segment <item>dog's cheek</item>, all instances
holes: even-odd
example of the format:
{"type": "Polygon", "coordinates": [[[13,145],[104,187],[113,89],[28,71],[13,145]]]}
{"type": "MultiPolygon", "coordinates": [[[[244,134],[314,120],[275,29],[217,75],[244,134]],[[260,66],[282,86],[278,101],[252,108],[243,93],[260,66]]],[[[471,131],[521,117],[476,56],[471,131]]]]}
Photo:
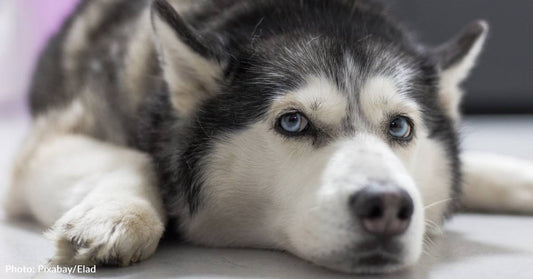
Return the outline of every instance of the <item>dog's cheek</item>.
{"type": "Polygon", "coordinates": [[[446,153],[445,147],[437,141],[429,138],[424,133],[418,137],[416,145],[410,153],[406,156],[399,156],[404,160],[409,172],[414,180],[421,197],[424,210],[426,229],[430,234],[440,233],[442,224],[445,218],[446,213],[453,198],[453,174],[451,168],[452,164],[446,153]]]}
{"type": "Polygon", "coordinates": [[[283,191],[287,188],[280,184],[279,169],[290,170],[290,165],[285,164],[284,159],[279,157],[280,150],[275,149],[270,127],[265,123],[259,122],[240,132],[225,136],[223,140],[218,140],[212,143],[212,148],[208,155],[203,158],[203,175],[204,181],[201,191],[201,200],[199,210],[195,217],[186,225],[188,232],[189,239],[198,243],[214,246],[242,246],[278,248],[281,237],[277,228],[285,206],[279,197],[286,195],[283,191]]]}

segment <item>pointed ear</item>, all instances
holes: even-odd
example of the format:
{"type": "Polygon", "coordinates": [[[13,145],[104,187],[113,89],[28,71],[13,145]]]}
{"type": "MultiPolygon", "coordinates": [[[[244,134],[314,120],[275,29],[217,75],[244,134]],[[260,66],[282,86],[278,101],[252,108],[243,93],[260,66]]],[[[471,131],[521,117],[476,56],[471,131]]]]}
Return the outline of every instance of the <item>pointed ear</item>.
{"type": "Polygon", "coordinates": [[[455,37],[439,47],[435,49],[434,54],[437,60],[439,71],[440,86],[439,93],[441,103],[454,119],[459,119],[459,105],[462,98],[462,93],[459,87],[461,83],[468,77],[470,71],[475,64],[477,58],[481,52],[488,33],[488,24],[484,21],[477,21],[469,25],[465,28],[455,37]]]}
{"type": "Polygon", "coordinates": [[[172,6],[165,0],[155,0],[152,4],[152,25],[154,32],[155,41],[157,46],[164,76],[167,83],[170,95],[170,99],[173,106],[180,115],[187,116],[191,114],[201,102],[216,93],[218,88],[219,80],[222,76],[222,66],[219,58],[196,33],[191,27],[187,25],[172,6]]]}

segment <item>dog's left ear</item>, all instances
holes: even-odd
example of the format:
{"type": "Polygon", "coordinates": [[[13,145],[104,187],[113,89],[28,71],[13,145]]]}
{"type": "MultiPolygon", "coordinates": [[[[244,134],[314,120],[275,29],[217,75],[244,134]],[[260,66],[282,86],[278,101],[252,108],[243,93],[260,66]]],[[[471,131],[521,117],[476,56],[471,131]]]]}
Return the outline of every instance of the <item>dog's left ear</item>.
{"type": "Polygon", "coordinates": [[[216,94],[223,71],[223,64],[219,45],[200,36],[196,30],[186,23],[170,3],[165,0],[153,0],[151,11],[152,26],[165,80],[167,84],[172,105],[178,114],[182,116],[189,116],[197,109],[201,102],[216,94]]]}
{"type": "Polygon", "coordinates": [[[459,119],[459,107],[462,96],[462,93],[459,87],[462,81],[464,81],[475,64],[477,58],[480,54],[488,33],[488,24],[484,21],[477,21],[469,25],[465,28],[455,37],[434,50],[434,54],[437,60],[439,71],[439,92],[440,102],[451,116],[455,119],[459,119]]]}

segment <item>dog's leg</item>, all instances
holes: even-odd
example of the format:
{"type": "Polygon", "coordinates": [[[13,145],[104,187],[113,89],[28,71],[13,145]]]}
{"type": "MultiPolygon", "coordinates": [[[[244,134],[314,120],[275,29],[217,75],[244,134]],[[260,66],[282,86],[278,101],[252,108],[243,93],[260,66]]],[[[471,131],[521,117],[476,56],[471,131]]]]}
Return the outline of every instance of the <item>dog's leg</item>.
{"type": "Polygon", "coordinates": [[[468,152],[462,155],[464,179],[463,188],[463,206],[469,210],[495,211],[521,213],[533,213],[533,163],[526,161],[499,155],[468,152]]]}
{"type": "MultiPolygon", "coordinates": [[[[54,241],[57,250],[50,262],[56,264],[111,264],[126,265],[149,257],[155,250],[163,231],[165,218],[157,187],[155,176],[149,157],[136,151],[106,143],[82,135],[60,135],[28,142],[29,146],[15,166],[11,194],[26,206],[25,210],[45,225],[54,225],[46,235],[54,241]]],[[[7,210],[11,209],[8,201],[7,210]]],[[[13,207],[20,212],[20,207],[13,207]]]]}

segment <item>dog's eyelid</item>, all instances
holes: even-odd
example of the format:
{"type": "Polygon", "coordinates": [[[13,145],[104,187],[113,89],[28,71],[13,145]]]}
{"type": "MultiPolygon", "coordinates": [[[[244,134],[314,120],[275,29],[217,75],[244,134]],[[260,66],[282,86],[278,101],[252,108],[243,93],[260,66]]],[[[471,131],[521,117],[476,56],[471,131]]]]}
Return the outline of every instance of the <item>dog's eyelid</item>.
{"type": "Polygon", "coordinates": [[[306,114],[305,110],[304,110],[297,106],[288,106],[288,107],[281,109],[280,109],[274,114],[273,121],[275,123],[277,123],[282,116],[287,114],[294,113],[299,113],[303,117],[311,124],[313,121],[313,119],[306,114]]]}
{"type": "Polygon", "coordinates": [[[418,121],[417,122],[417,117],[416,117],[411,113],[397,111],[395,112],[391,112],[386,114],[383,121],[387,123],[395,118],[399,117],[403,117],[407,119],[409,121],[413,128],[415,128],[416,125],[418,121]]]}
{"type": "Polygon", "coordinates": [[[276,117],[279,117],[285,114],[290,113],[300,113],[306,117],[305,110],[298,106],[294,105],[292,105],[279,110],[276,114],[276,117]]]}

